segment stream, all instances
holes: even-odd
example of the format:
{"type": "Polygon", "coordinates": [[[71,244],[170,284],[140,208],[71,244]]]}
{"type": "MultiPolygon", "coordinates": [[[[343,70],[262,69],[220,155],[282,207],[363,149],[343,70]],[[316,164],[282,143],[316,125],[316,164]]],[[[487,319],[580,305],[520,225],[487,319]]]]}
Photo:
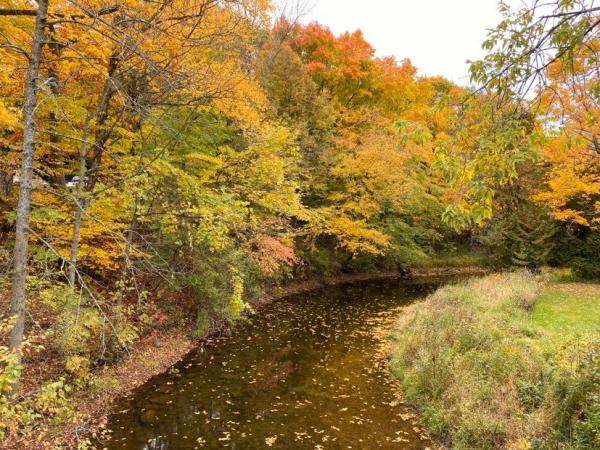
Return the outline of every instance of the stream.
{"type": "Polygon", "coordinates": [[[312,293],[297,295],[272,303],[236,327],[231,335],[213,339],[167,373],[153,379],[116,405],[107,425],[109,436],[96,444],[96,449],[155,450],[219,449],[425,449],[433,446],[413,412],[399,400],[396,382],[388,373],[384,347],[389,329],[403,306],[424,296],[439,285],[440,280],[363,283],[326,288],[312,293]]]}

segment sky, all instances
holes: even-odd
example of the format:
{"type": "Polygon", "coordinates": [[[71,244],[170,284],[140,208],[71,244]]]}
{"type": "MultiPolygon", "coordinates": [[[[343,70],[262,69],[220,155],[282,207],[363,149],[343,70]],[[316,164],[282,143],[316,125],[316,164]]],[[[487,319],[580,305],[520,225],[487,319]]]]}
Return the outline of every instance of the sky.
{"type": "Polygon", "coordinates": [[[469,85],[467,59],[475,60],[483,56],[481,45],[489,28],[493,28],[500,20],[498,9],[498,0],[312,0],[314,6],[302,21],[307,22],[315,20],[329,27],[336,34],[361,28],[367,41],[375,48],[379,56],[394,55],[398,60],[409,58],[418,69],[420,75],[442,75],[461,85],[469,85]]]}

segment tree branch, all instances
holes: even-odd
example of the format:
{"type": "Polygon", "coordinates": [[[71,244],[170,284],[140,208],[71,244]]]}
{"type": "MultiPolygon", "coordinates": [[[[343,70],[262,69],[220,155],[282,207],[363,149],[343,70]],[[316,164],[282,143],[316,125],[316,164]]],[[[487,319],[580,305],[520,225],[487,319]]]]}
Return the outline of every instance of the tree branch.
{"type": "Polygon", "coordinates": [[[37,10],[31,10],[9,9],[0,9],[0,16],[33,16],[35,17],[37,13],[37,10]]]}

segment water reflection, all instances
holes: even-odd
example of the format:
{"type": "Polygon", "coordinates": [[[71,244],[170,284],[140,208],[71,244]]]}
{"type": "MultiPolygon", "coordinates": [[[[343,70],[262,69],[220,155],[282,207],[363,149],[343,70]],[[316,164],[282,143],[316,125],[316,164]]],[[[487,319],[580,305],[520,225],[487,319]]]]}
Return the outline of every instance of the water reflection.
{"type": "Polygon", "coordinates": [[[237,328],[232,336],[214,340],[208,348],[199,351],[168,374],[157,378],[138,390],[131,398],[123,400],[110,420],[111,438],[97,444],[97,448],[134,450],[239,449],[423,449],[431,445],[418,427],[412,413],[398,401],[396,386],[386,371],[385,362],[377,354],[383,338],[377,330],[388,325],[401,307],[433,288],[433,283],[365,284],[328,289],[311,294],[294,297],[275,303],[237,328]]]}

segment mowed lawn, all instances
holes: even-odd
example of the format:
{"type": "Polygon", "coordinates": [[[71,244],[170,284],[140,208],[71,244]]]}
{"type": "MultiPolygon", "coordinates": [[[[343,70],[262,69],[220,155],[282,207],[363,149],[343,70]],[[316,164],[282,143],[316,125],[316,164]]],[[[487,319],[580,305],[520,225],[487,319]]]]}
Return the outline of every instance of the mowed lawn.
{"type": "Polygon", "coordinates": [[[577,335],[585,335],[600,331],[600,283],[551,283],[544,288],[533,309],[532,318],[533,323],[541,327],[548,333],[550,338],[564,339],[577,335]]]}

